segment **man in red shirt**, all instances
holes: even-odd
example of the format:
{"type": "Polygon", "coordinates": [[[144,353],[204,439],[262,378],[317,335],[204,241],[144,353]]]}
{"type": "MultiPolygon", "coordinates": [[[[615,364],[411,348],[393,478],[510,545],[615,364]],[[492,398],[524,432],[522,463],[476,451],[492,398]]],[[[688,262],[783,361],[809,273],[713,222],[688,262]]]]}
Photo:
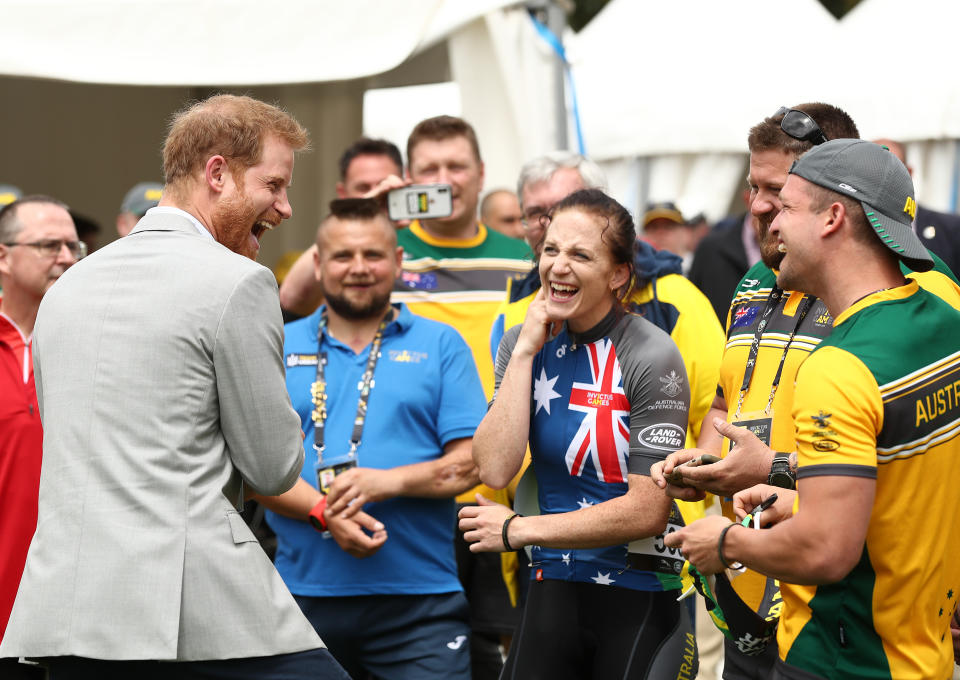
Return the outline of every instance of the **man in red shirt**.
{"type": "MultiPolygon", "coordinates": [[[[66,205],[47,196],[27,196],[6,205],[0,212],[0,284],[2,291],[0,302],[0,502],[0,639],[3,634],[17,591],[29,546],[37,522],[37,501],[41,464],[42,432],[34,380],[31,347],[33,328],[42,297],[62,273],[85,254],[85,246],[78,239],[75,227],[66,205]]],[[[29,668],[8,659],[0,661],[0,676],[7,678],[28,677],[29,668]]]]}

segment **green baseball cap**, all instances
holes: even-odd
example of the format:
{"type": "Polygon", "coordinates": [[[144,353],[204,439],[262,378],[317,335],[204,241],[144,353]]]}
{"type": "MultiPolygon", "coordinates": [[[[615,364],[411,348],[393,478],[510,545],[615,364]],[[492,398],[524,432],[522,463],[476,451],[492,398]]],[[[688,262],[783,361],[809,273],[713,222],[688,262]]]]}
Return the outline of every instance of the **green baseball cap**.
{"type": "Polygon", "coordinates": [[[869,224],[883,243],[913,271],[929,271],[934,265],[932,257],[914,232],[913,223],[916,212],[915,192],[910,175],[903,163],[886,148],[869,141],[856,139],[837,139],[828,141],[810,150],[793,163],[790,172],[828,190],[844,195],[859,202],[862,206],[869,224]]]}

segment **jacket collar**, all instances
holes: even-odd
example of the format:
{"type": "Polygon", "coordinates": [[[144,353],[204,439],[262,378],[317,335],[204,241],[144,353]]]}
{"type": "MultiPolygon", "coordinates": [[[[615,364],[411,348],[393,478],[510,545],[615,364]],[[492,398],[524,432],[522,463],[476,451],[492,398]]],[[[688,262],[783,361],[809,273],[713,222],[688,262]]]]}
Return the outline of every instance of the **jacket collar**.
{"type": "Polygon", "coordinates": [[[131,234],[147,231],[170,231],[185,232],[200,237],[202,236],[190,219],[186,216],[174,213],[155,213],[144,215],[131,231],[131,234]]]}

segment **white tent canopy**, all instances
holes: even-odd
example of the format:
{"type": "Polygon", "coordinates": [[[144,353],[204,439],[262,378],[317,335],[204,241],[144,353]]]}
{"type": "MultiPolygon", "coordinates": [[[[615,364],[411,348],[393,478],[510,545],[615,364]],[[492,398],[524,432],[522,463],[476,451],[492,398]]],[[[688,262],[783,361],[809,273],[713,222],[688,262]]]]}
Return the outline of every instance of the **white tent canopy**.
{"type": "MultiPolygon", "coordinates": [[[[705,211],[714,219],[726,214],[746,172],[745,140],[748,128],[780,105],[819,100],[836,104],[851,112],[865,137],[886,136],[906,140],[921,200],[938,209],[955,207],[957,189],[955,141],[960,135],[960,82],[943,76],[952,62],[952,30],[960,21],[960,3],[914,0],[906,11],[898,0],[864,0],[839,23],[815,0],[776,2],[757,0],[658,2],[651,0],[613,0],[582,32],[566,35],[588,154],[606,166],[614,194],[637,212],[647,200],[676,200],[685,212],[705,211]]],[[[141,117],[150,135],[159,135],[154,118],[143,114],[184,96],[163,86],[203,88],[250,87],[293,108],[317,134],[318,161],[311,177],[323,183],[312,210],[322,210],[329,181],[326,166],[358,126],[342,122],[359,120],[363,89],[420,84],[450,79],[459,91],[461,114],[476,126],[487,167],[487,186],[512,186],[520,163],[555,147],[555,55],[535,30],[518,0],[350,0],[280,0],[274,4],[243,0],[0,0],[7,32],[0,44],[0,75],[90,83],[92,123],[110,119],[112,104],[118,116],[141,117]],[[121,93],[103,85],[139,86],[140,107],[130,106],[121,93]],[[335,82],[344,88],[301,87],[290,84],[335,82]],[[403,71],[434,64],[429,78],[403,71]]],[[[60,99],[48,91],[42,101],[23,102],[31,109],[17,116],[11,106],[5,125],[7,152],[30,148],[17,138],[51,140],[53,132],[75,140],[84,127],[76,111],[53,130],[46,111],[60,99]]],[[[67,192],[80,187],[37,166],[23,182],[67,192]]],[[[121,150],[102,145],[96,148],[101,169],[127,163],[121,150]]],[[[15,183],[26,165],[9,153],[2,180],[15,183]]],[[[99,188],[91,186],[75,200],[91,212],[108,210],[84,205],[102,201],[99,188]]],[[[6,93],[10,99],[43,89],[7,80],[6,93]]],[[[84,99],[77,86],[62,85],[67,105],[84,99]]],[[[121,139],[112,121],[106,139],[121,139]]],[[[92,153],[77,142],[74,157],[92,153]]]]}
{"type": "Polygon", "coordinates": [[[512,2],[508,0],[474,0],[469,3],[438,0],[405,0],[401,3],[378,0],[281,0],[271,3],[254,0],[2,0],[3,24],[9,28],[0,44],[0,74],[49,78],[91,83],[135,85],[268,85],[348,80],[388,71],[406,60],[419,46],[433,44],[472,20],[512,2]]]}
{"type": "Polygon", "coordinates": [[[431,105],[418,93],[415,106],[400,104],[387,111],[401,149],[413,123],[426,116],[458,112],[476,127],[485,164],[487,188],[513,185],[518,168],[526,159],[555,148],[556,117],[547,106],[530,106],[556,99],[555,57],[536,34],[524,7],[515,0],[408,0],[402,3],[379,0],[280,0],[274,3],[249,0],[0,0],[7,35],[0,43],[0,95],[8,105],[0,111],[0,182],[15,184],[26,192],[56,195],[101,225],[102,240],[114,238],[111,226],[121,197],[137,181],[159,179],[159,150],[168,116],[189,101],[223,89],[278,102],[293,113],[312,132],[313,152],[298,158],[296,185],[291,194],[298,208],[286,228],[264,243],[264,262],[309,243],[338,180],[336,158],[362,131],[365,91],[448,81],[458,93],[456,105],[444,99],[431,105]]]}
{"type": "Polygon", "coordinates": [[[921,199],[938,209],[955,207],[954,141],[960,134],[960,81],[944,77],[948,65],[954,63],[952,34],[960,18],[960,3],[916,0],[907,7],[896,0],[864,0],[839,22],[816,0],[794,0],[790,2],[689,0],[667,3],[614,0],[581,32],[567,41],[579,98],[587,152],[624,183],[611,185],[637,211],[648,200],[676,200],[685,212],[705,211],[714,219],[724,214],[746,174],[746,137],[748,128],[781,106],[823,100],[849,111],[865,138],[890,137],[906,141],[921,199]]]}
{"type": "Polygon", "coordinates": [[[680,2],[640,2],[613,0],[591,23],[569,41],[568,51],[579,96],[588,153],[599,159],[668,153],[742,150],[748,125],[789,101],[802,101],[803,82],[779,72],[779,57],[774,55],[790,43],[795,50],[801,36],[809,36],[818,43],[835,29],[836,22],[816,0],[796,0],[791,2],[687,0],[680,2]]]}

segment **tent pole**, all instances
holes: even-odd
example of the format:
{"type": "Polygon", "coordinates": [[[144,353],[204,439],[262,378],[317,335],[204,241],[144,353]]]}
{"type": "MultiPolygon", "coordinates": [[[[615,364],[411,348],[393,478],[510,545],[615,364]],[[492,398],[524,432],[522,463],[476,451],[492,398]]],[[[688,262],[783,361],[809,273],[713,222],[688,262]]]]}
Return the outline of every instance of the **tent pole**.
{"type": "MultiPolygon", "coordinates": [[[[562,59],[556,58],[554,69],[554,106],[556,133],[556,150],[568,150],[568,131],[567,108],[565,92],[565,66],[562,59]]],[[[547,16],[547,26],[556,37],[561,40],[566,26],[566,14],[560,5],[552,0],[548,0],[546,8],[547,16]]]]}

